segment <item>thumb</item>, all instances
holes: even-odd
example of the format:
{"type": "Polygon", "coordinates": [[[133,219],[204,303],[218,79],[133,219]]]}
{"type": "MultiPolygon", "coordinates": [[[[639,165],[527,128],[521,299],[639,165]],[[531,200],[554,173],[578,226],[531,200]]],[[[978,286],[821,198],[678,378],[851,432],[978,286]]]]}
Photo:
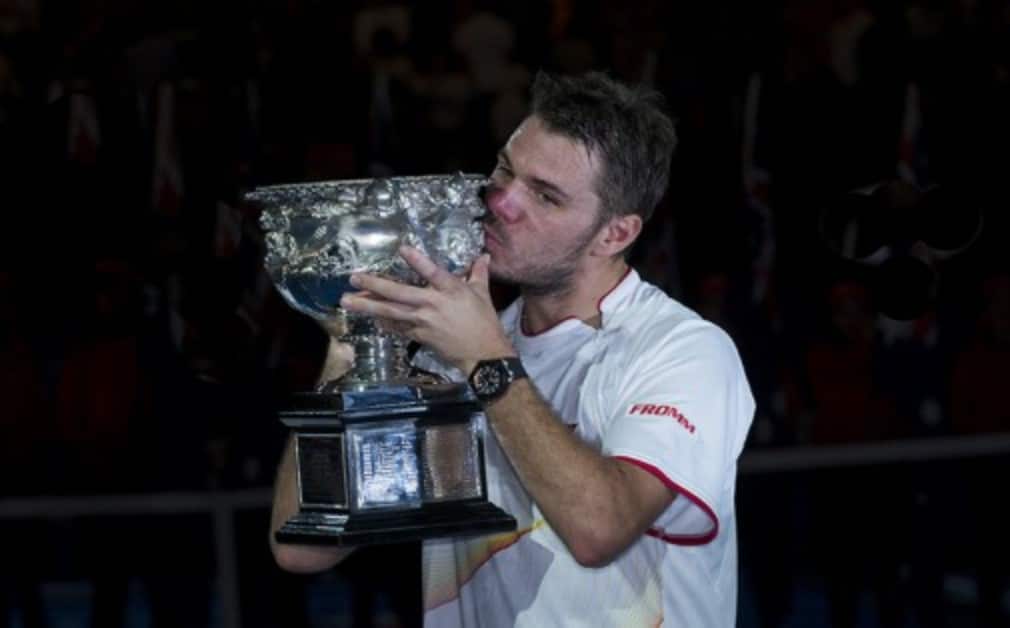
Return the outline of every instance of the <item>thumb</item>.
{"type": "Polygon", "coordinates": [[[477,258],[473,263],[470,270],[468,281],[469,285],[480,285],[486,287],[489,283],[489,268],[490,258],[489,254],[484,253],[477,258]]]}

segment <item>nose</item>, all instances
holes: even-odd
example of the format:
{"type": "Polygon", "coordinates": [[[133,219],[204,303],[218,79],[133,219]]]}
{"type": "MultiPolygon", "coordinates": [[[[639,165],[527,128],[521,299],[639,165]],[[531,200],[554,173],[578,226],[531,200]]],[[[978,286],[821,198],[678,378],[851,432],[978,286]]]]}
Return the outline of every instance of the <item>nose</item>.
{"type": "Polygon", "coordinates": [[[485,194],[486,205],[496,219],[506,223],[515,223],[521,216],[521,211],[517,186],[513,182],[503,183],[491,182],[486,189],[485,194]]]}

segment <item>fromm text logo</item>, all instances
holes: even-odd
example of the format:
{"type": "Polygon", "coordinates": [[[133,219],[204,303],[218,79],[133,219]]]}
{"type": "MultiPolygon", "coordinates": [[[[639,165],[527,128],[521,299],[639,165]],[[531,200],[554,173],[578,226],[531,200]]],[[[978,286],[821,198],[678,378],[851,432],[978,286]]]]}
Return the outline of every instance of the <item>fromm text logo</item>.
{"type": "Polygon", "coordinates": [[[678,410],[673,406],[661,404],[633,404],[629,411],[629,415],[633,415],[637,414],[642,415],[667,416],[671,417],[692,434],[695,432],[695,426],[678,410]]]}

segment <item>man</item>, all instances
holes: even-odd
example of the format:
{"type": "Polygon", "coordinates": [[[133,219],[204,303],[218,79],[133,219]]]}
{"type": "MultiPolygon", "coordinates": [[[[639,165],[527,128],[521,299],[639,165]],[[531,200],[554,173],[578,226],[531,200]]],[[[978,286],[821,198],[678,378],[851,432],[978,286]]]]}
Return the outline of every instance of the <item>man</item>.
{"type": "MultiPolygon", "coordinates": [[[[471,382],[486,407],[488,497],[518,519],[517,533],[426,542],[424,552],[425,623],[429,626],[734,626],[737,571],[734,507],[736,465],[755,407],[735,349],[728,335],[646,283],[627,264],[625,255],[665,191],[676,133],[651,92],[629,89],[597,73],[575,78],[536,77],[532,111],[500,151],[487,193],[486,250],[465,278],[454,277],[415,250],[404,247],[402,255],[429,283],[426,287],[408,286],[373,276],[355,276],[351,282],[362,291],[343,298],[342,307],[388,319],[471,382]],[[498,316],[489,297],[488,276],[517,285],[521,297],[498,316]],[[488,385],[487,371],[499,372],[501,386],[488,385]]],[[[342,551],[273,544],[279,562],[291,570],[325,569],[341,558],[342,551]]],[[[290,458],[281,469],[275,527],[294,509],[290,458]]],[[[331,343],[328,376],[347,358],[345,349],[331,343]]]]}

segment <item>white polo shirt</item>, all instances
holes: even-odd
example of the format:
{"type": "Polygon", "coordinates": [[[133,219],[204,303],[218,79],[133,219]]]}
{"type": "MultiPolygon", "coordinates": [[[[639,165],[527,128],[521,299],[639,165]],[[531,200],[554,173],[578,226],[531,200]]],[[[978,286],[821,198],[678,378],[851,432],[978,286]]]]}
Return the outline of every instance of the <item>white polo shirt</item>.
{"type": "Polygon", "coordinates": [[[522,299],[503,311],[501,318],[534,384],[556,412],[580,437],[607,456],[621,457],[655,475],[678,495],[645,535],[604,568],[579,566],[526,492],[489,429],[486,436],[489,499],[517,518],[518,531],[467,539],[443,539],[425,542],[423,557],[425,621],[426,627],[585,626],[723,628],[735,625],[737,592],[737,553],[734,501],[736,466],[754,411],[754,404],[736,348],[726,334],[630,271],[599,304],[603,322],[598,330],[575,319],[566,320],[537,335],[526,335],[520,325],[522,299]]]}

